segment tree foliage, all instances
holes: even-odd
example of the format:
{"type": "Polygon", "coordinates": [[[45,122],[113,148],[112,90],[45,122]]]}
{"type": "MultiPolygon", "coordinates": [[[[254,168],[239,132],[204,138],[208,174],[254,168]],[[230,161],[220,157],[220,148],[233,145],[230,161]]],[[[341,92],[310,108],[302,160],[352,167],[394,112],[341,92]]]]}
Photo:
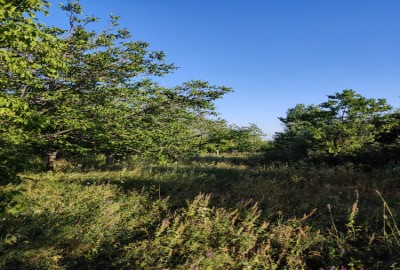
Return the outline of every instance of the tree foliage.
{"type": "Polygon", "coordinates": [[[63,62],[59,50],[61,45],[55,36],[46,32],[36,18],[36,13],[41,12],[47,14],[47,9],[49,6],[49,2],[45,0],[12,0],[10,1],[0,0],[0,59],[1,63],[0,68],[0,85],[1,89],[12,90],[16,88],[26,89],[20,86],[31,85],[36,85],[40,83],[40,79],[38,73],[53,77],[57,77],[57,71],[63,68],[63,62]]]}
{"type": "Polygon", "coordinates": [[[115,157],[134,155],[148,156],[160,160],[188,156],[192,152],[190,139],[192,134],[189,127],[199,115],[216,114],[213,102],[232,90],[223,86],[214,86],[205,81],[193,80],[171,88],[163,87],[152,81],[152,77],[163,76],[174,71],[176,66],[164,62],[165,54],[161,51],[152,51],[146,42],[133,40],[129,30],[120,27],[117,16],[110,16],[108,26],[102,31],[90,30],[97,28],[90,26],[99,22],[97,17],[83,15],[83,8],[78,1],[69,1],[64,5],[60,5],[67,15],[69,28],[65,29],[39,24],[35,18],[35,12],[42,11],[49,5],[47,1],[15,1],[5,4],[1,13],[3,19],[1,37],[4,41],[1,50],[1,64],[2,74],[0,79],[1,99],[1,122],[4,130],[1,141],[3,147],[11,145],[22,145],[34,153],[47,155],[47,168],[52,170],[58,153],[73,155],[88,155],[103,154],[111,160],[115,157]]]}
{"type": "MultiPolygon", "coordinates": [[[[47,166],[51,171],[59,153],[70,157],[104,155],[109,163],[135,155],[146,157],[159,161],[174,160],[197,155],[202,152],[237,151],[255,152],[265,147],[262,131],[254,124],[243,127],[228,124],[225,120],[209,118],[217,114],[213,102],[232,90],[228,87],[212,85],[206,81],[193,80],[174,87],[164,87],[154,82],[153,78],[167,75],[175,70],[175,66],[165,62],[165,52],[151,50],[148,43],[132,39],[131,32],[119,25],[119,17],[112,15],[105,30],[96,30],[99,19],[94,16],[85,15],[79,1],[69,1],[59,6],[67,15],[68,27],[64,29],[39,23],[35,14],[39,12],[47,13],[48,0],[15,0],[1,2],[0,17],[0,144],[1,172],[9,178],[11,173],[26,168],[28,158],[34,155],[47,156],[47,166]]],[[[328,96],[327,101],[317,105],[300,104],[288,110],[286,116],[280,119],[286,129],[275,135],[273,145],[278,158],[293,160],[305,158],[324,158],[335,160],[357,155],[370,149],[390,151],[398,148],[398,113],[389,113],[392,107],[383,99],[367,99],[351,89],[328,96]]]]}
{"type": "Polygon", "coordinates": [[[37,75],[39,71],[43,74],[56,78],[56,69],[63,69],[63,64],[59,57],[58,45],[55,38],[42,30],[35,17],[36,12],[46,12],[49,2],[37,0],[14,0],[12,1],[0,1],[0,160],[0,173],[1,183],[5,184],[9,181],[15,179],[15,171],[24,167],[26,159],[28,138],[36,135],[30,132],[36,124],[38,115],[30,108],[29,104],[23,97],[27,88],[38,85],[39,79],[37,75]]]}
{"type": "Polygon", "coordinates": [[[265,147],[266,143],[263,138],[264,134],[260,128],[255,124],[251,124],[248,126],[229,125],[224,119],[208,119],[203,117],[197,119],[193,126],[193,137],[197,143],[198,152],[207,152],[211,153],[228,152],[236,151],[241,152],[256,152],[261,150],[265,147]]]}
{"type": "Polygon", "coordinates": [[[331,159],[337,160],[345,156],[350,156],[355,154],[362,148],[368,144],[373,143],[378,135],[388,132],[393,126],[396,123],[389,113],[392,108],[384,99],[369,99],[364,97],[352,90],[345,90],[340,93],[336,93],[333,95],[328,95],[328,101],[315,105],[306,106],[303,104],[298,104],[293,108],[288,110],[286,117],[279,118],[285,127],[284,132],[278,133],[275,137],[275,144],[278,148],[282,149],[285,154],[295,159],[316,156],[326,156],[331,159]]]}

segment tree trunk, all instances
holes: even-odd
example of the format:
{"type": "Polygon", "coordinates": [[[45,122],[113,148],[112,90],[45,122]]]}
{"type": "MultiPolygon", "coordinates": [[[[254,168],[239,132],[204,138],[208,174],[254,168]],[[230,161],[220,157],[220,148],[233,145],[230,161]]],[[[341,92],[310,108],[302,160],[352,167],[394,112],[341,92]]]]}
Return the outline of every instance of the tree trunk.
{"type": "Polygon", "coordinates": [[[59,150],[52,150],[46,153],[47,157],[46,170],[49,171],[53,171],[55,170],[55,166],[57,155],[57,154],[59,150]]]}
{"type": "Polygon", "coordinates": [[[106,158],[106,164],[105,162],[106,167],[112,166],[114,162],[114,158],[113,155],[107,155],[106,158]]]}

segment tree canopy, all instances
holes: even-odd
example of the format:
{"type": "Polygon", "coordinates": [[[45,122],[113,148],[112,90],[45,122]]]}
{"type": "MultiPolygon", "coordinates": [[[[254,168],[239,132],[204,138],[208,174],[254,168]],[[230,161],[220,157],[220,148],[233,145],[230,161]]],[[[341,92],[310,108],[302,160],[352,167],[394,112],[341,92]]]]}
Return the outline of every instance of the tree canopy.
{"type": "Polygon", "coordinates": [[[363,147],[375,141],[378,135],[388,132],[396,123],[390,113],[392,107],[387,103],[385,99],[378,99],[366,98],[352,90],[344,90],[333,95],[328,95],[328,101],[322,103],[317,105],[309,105],[299,104],[287,111],[286,117],[279,118],[283,124],[285,128],[284,132],[278,133],[275,137],[275,144],[289,155],[295,158],[301,158],[313,156],[327,156],[332,159],[339,159],[345,156],[349,156],[353,155],[363,147]]]}
{"type": "MultiPolygon", "coordinates": [[[[77,0],[69,1],[59,6],[66,14],[68,25],[65,29],[40,23],[35,17],[38,12],[46,13],[50,3],[45,0],[0,1],[0,139],[1,175],[9,179],[18,171],[27,167],[32,156],[47,158],[47,170],[52,170],[59,154],[72,158],[79,157],[103,156],[107,163],[133,156],[147,157],[159,161],[176,160],[195,156],[202,152],[239,151],[253,152],[265,148],[264,134],[254,123],[244,127],[228,124],[225,120],[209,117],[218,115],[213,102],[233,90],[229,87],[213,85],[205,81],[192,80],[173,87],[164,87],[155,82],[154,78],[168,75],[176,69],[175,65],[166,62],[164,52],[151,50],[149,43],[133,39],[129,30],[120,26],[118,16],[111,15],[104,30],[93,30],[100,20],[94,16],[84,14],[82,5],[77,0]]],[[[288,110],[286,116],[280,118],[285,130],[276,134],[273,141],[275,152],[284,159],[323,158],[338,160],[373,148],[371,144],[378,144],[381,149],[397,149],[399,119],[384,99],[365,98],[351,89],[330,95],[327,101],[317,105],[300,104],[288,110]]]]}
{"type": "Polygon", "coordinates": [[[38,23],[34,12],[45,12],[49,5],[48,1],[12,1],[3,4],[0,15],[2,19],[0,24],[2,45],[0,52],[1,60],[0,97],[2,133],[0,140],[2,146],[1,154],[7,164],[11,163],[10,155],[17,158],[23,147],[34,153],[47,155],[48,159],[47,168],[53,169],[58,152],[86,155],[101,154],[107,156],[136,154],[161,159],[187,155],[193,149],[188,149],[190,134],[189,126],[198,115],[208,115],[216,113],[213,101],[232,91],[229,87],[211,85],[207,82],[196,80],[183,83],[177,87],[165,88],[152,81],[152,77],[163,76],[174,71],[176,66],[165,62],[165,52],[151,50],[148,43],[141,41],[133,41],[129,30],[119,27],[118,16],[110,15],[108,27],[102,31],[91,30],[90,25],[99,22],[98,17],[83,15],[83,8],[78,1],[70,1],[60,6],[68,15],[69,29],[63,29],[38,23]]]}

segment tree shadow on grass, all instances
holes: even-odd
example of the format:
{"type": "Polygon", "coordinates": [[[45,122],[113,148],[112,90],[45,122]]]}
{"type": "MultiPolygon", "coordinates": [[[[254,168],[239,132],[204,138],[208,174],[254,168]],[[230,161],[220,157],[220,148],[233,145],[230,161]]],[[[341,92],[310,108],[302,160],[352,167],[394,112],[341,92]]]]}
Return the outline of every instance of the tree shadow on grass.
{"type": "Polygon", "coordinates": [[[248,171],[238,168],[221,168],[214,166],[176,166],[172,167],[164,166],[149,167],[138,172],[130,171],[122,171],[118,172],[114,171],[97,173],[93,175],[89,173],[83,174],[75,174],[67,175],[60,181],[71,182],[79,182],[83,185],[97,185],[108,184],[116,186],[125,192],[134,191],[143,191],[148,192],[156,198],[164,198],[168,197],[173,207],[180,207],[185,206],[188,200],[192,200],[200,193],[211,194],[211,204],[215,206],[232,207],[243,198],[234,191],[236,186],[247,178],[248,171]]]}
{"type": "MultiPolygon", "coordinates": [[[[236,166],[193,164],[189,166],[157,166],[145,168],[136,171],[104,172],[93,174],[79,174],[75,176],[66,174],[66,181],[78,181],[85,185],[95,185],[108,184],[116,186],[125,192],[134,191],[145,191],[156,199],[169,197],[169,201],[172,208],[184,207],[200,193],[210,194],[211,198],[210,202],[211,206],[230,208],[235,206],[239,203],[251,200],[257,202],[265,217],[269,217],[275,213],[283,213],[287,218],[303,216],[314,209],[319,209],[317,213],[324,222],[330,222],[327,204],[331,205],[334,212],[347,223],[348,213],[355,200],[356,191],[360,194],[360,211],[358,215],[371,221],[381,209],[382,203],[375,193],[375,189],[384,191],[390,183],[384,184],[378,187],[373,183],[377,180],[372,176],[351,172],[328,170],[324,171],[296,170],[284,167],[268,168],[267,170],[257,169],[253,170],[243,166],[236,166]]],[[[392,195],[384,192],[391,206],[399,197],[398,193],[392,195]]]]}

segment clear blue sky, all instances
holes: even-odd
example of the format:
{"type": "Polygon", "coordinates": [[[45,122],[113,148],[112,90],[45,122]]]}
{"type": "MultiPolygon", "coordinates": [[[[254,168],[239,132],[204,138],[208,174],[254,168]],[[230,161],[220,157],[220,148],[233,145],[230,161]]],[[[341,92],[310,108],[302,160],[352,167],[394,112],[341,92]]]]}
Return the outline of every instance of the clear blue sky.
{"type": "MultiPolygon", "coordinates": [[[[398,108],[400,99],[400,0],[273,0],[118,0],[81,1],[87,13],[101,18],[104,26],[110,13],[121,16],[121,25],[131,30],[135,39],[149,42],[152,49],[165,51],[168,60],[180,68],[172,75],[165,76],[164,85],[173,86],[191,79],[202,79],[217,85],[231,86],[235,91],[216,103],[222,118],[239,125],[255,123],[269,135],[282,129],[277,117],[285,115],[287,109],[299,103],[311,104],[326,101],[326,95],[348,89],[353,89],[369,98],[386,98],[391,105],[398,108]]],[[[58,1],[52,1],[51,16],[42,20],[46,23],[60,25],[66,22],[66,18],[58,9],[58,1]]]]}

